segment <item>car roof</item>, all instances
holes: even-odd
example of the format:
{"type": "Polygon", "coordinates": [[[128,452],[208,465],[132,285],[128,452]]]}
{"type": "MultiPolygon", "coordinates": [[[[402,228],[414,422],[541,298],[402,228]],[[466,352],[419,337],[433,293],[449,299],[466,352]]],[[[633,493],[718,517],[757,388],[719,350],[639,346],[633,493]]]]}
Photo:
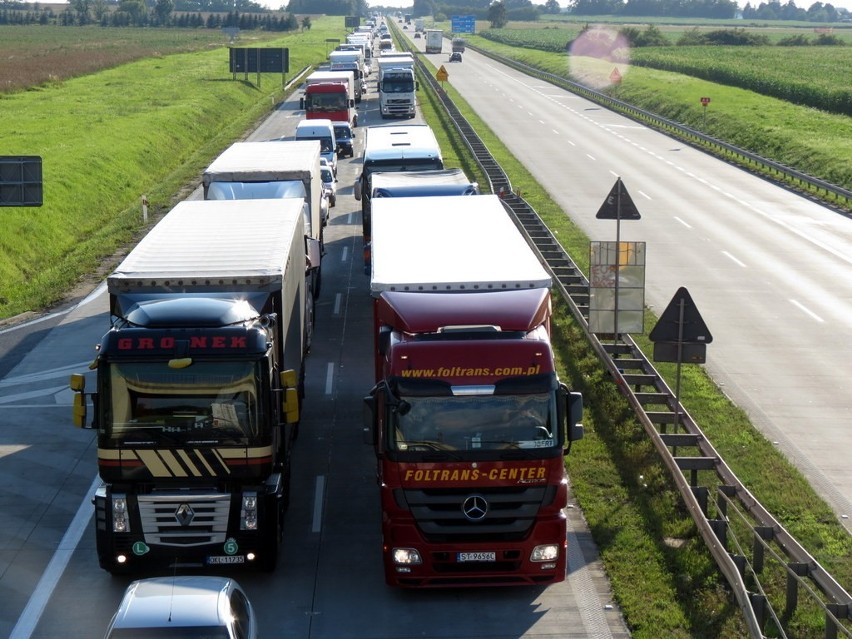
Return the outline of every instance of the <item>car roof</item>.
{"type": "Polygon", "coordinates": [[[144,579],[135,581],[128,586],[113,622],[113,628],[139,628],[162,627],[166,624],[171,627],[186,626],[212,626],[225,625],[226,621],[223,617],[228,611],[227,600],[230,592],[238,587],[232,579],[212,576],[178,576],[144,579]]]}

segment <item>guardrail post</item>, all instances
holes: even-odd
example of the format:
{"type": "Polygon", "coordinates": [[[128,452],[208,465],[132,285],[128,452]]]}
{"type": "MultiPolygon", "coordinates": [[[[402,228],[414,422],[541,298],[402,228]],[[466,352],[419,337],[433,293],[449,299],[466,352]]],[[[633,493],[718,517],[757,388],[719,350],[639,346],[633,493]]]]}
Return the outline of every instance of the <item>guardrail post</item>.
{"type": "Polygon", "coordinates": [[[749,593],[749,598],[751,606],[758,624],[762,632],[764,630],[766,621],[766,616],[767,600],[765,596],[758,593],[749,593]]]}
{"type": "Polygon", "coordinates": [[[760,526],[754,526],[753,554],[753,560],[752,564],[755,573],[759,574],[763,571],[765,550],[763,542],[774,538],[774,529],[770,527],[760,526]]]}
{"type": "Polygon", "coordinates": [[[708,523],[719,541],[722,548],[727,549],[727,529],[728,525],[726,519],[709,519],[708,523]]]}
{"type": "Polygon", "coordinates": [[[836,620],[848,617],[849,612],[849,608],[848,604],[828,603],[826,607],[825,639],[836,639],[838,635],[838,629],[836,620]]]}
{"type": "Polygon", "coordinates": [[[808,565],[804,563],[791,562],[787,564],[788,572],[787,572],[786,595],[786,599],[785,616],[790,617],[797,607],[798,599],[798,584],[799,578],[807,575],[809,571],[808,565]]]}
{"type": "Polygon", "coordinates": [[[708,513],[709,491],[708,487],[698,486],[691,486],[692,492],[705,518],[707,518],[708,513]]]}

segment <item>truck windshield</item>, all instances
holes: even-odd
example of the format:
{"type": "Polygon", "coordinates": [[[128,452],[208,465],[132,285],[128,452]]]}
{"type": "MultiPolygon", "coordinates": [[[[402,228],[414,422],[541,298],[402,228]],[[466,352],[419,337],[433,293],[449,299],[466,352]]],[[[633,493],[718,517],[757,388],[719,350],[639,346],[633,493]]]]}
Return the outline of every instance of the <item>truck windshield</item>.
{"type": "Polygon", "coordinates": [[[197,362],[184,369],[172,369],[164,362],[114,363],[110,366],[106,392],[108,400],[100,434],[107,439],[102,445],[123,446],[127,445],[140,446],[222,444],[245,445],[256,442],[261,435],[262,416],[257,394],[259,383],[257,370],[252,362],[220,362],[197,362]]]}
{"type": "Polygon", "coordinates": [[[423,397],[405,397],[391,410],[390,449],[400,451],[453,450],[489,450],[554,448],[558,445],[556,428],[556,410],[553,392],[529,395],[514,395],[423,397]]]}
{"type": "Polygon", "coordinates": [[[335,112],[348,109],[348,98],[345,90],[332,93],[317,93],[306,95],[305,106],[307,111],[318,112],[335,112]]]}
{"type": "Polygon", "coordinates": [[[276,199],[293,198],[303,199],[307,197],[305,187],[301,179],[291,181],[241,182],[211,182],[208,188],[206,199],[212,200],[276,199]]]}
{"type": "Polygon", "coordinates": [[[440,157],[432,157],[428,158],[399,158],[375,160],[364,160],[364,175],[367,176],[374,172],[420,171],[429,170],[438,170],[444,168],[440,157]]]}
{"type": "Polygon", "coordinates": [[[409,93],[414,91],[414,83],[411,77],[387,77],[383,79],[382,84],[381,91],[385,93],[409,93]]]}

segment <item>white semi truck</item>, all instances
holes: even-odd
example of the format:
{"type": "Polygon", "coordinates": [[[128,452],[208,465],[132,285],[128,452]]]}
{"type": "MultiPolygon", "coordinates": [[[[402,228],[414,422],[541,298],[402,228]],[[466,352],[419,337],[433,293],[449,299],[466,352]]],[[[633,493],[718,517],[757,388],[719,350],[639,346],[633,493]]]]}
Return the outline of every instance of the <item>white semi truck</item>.
{"type": "Polygon", "coordinates": [[[413,118],[416,114],[416,92],[419,87],[415,78],[414,61],[412,54],[399,54],[397,55],[382,55],[377,59],[378,69],[378,84],[380,111],[382,118],[397,117],[413,118]]]}

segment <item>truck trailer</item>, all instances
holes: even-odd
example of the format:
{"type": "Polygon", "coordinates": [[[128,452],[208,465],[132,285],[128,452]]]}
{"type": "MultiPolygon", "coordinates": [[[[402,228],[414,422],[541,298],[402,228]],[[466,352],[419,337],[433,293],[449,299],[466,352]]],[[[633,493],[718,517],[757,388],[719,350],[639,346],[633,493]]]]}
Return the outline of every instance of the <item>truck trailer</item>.
{"type": "Polygon", "coordinates": [[[443,31],[439,29],[427,29],[424,31],[425,35],[425,53],[428,54],[441,53],[443,46],[443,31]]]}
{"type": "Polygon", "coordinates": [[[103,336],[92,366],[97,376],[95,393],[86,393],[84,374],[71,375],[75,426],[97,428],[97,461],[101,483],[94,497],[97,554],[101,568],[116,574],[172,567],[243,565],[271,571],[276,564],[290,489],[291,450],[298,428],[300,391],[304,376],[306,306],[303,214],[300,201],[279,199],[243,201],[185,201],[176,205],[106,278],[110,305],[110,330],[103,336]],[[87,397],[94,407],[94,421],[87,423],[87,397]]]}
{"type": "MultiPolygon", "coordinates": [[[[478,183],[470,180],[460,168],[453,169],[391,172],[379,172],[371,174],[371,200],[378,198],[401,197],[428,197],[474,195],[480,195],[478,183]]],[[[364,249],[365,272],[369,273],[370,259],[370,237],[368,233],[369,229],[364,228],[364,249]]]]}
{"type": "Polygon", "coordinates": [[[386,125],[369,127],[365,137],[361,175],[354,185],[354,199],[361,201],[363,234],[366,239],[370,236],[371,195],[372,191],[372,173],[381,172],[439,170],[444,168],[441,150],[433,131],[427,124],[410,124],[406,125],[386,125]]]}
{"type": "Polygon", "coordinates": [[[282,198],[297,198],[304,202],[304,227],[306,242],[307,270],[311,295],[314,300],[319,296],[321,285],[321,262],[323,250],[323,228],[327,220],[329,203],[324,194],[320,168],[321,143],[315,140],[246,142],[234,143],[214,160],[202,174],[204,200],[236,200],[282,198]]]}
{"type": "Polygon", "coordinates": [[[300,100],[300,108],[305,109],[305,119],[329,119],[335,122],[344,122],[353,127],[357,126],[358,118],[354,95],[355,80],[353,71],[315,71],[306,78],[304,95],[300,100]]]}
{"type": "Polygon", "coordinates": [[[494,585],[545,585],[563,581],[566,573],[566,515],[568,484],[563,457],[582,435],[582,398],[558,379],[550,341],[551,279],[495,195],[475,197],[389,198],[373,202],[373,249],[370,288],[374,306],[375,385],[365,399],[365,433],[375,448],[382,515],[382,547],[386,583],[400,588],[433,588],[494,585]]]}
{"type": "Polygon", "coordinates": [[[354,97],[356,103],[360,103],[362,99],[362,95],[366,90],[366,83],[364,79],[364,61],[362,51],[340,51],[336,50],[330,52],[328,56],[330,71],[352,71],[355,77],[354,97]]]}

